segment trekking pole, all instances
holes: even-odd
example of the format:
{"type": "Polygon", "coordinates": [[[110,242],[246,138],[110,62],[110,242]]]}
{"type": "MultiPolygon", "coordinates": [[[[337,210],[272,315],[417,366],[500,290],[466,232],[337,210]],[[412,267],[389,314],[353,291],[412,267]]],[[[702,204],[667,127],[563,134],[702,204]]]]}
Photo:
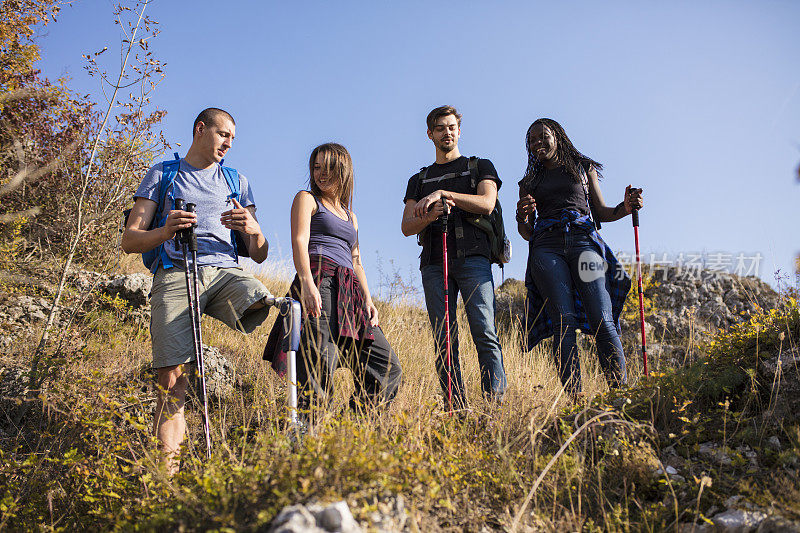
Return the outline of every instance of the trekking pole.
{"type": "Polygon", "coordinates": [[[447,232],[449,212],[449,207],[443,197],[442,202],[444,208],[444,212],[442,216],[443,229],[442,234],[443,258],[444,294],[444,303],[445,307],[444,316],[446,359],[447,384],[448,400],[448,410],[452,416],[453,407],[452,400],[452,375],[451,352],[451,342],[449,318],[448,264],[447,245],[447,232]]]}
{"type": "Polygon", "coordinates": [[[298,418],[298,406],[297,375],[296,354],[299,348],[302,311],[300,302],[287,297],[275,297],[271,295],[264,299],[265,305],[277,307],[284,322],[284,331],[289,331],[283,340],[282,349],[287,355],[287,400],[289,412],[289,421],[292,429],[296,431],[300,429],[298,418]]]}
{"type": "Polygon", "coordinates": [[[632,213],[632,221],[635,239],[635,245],[637,272],[638,296],[639,301],[640,319],[642,346],[642,351],[645,376],[649,376],[646,343],[646,338],[644,316],[643,288],[642,283],[639,237],[639,222],[638,209],[633,209],[632,213]]]}
{"type": "MultiPolygon", "coordinates": [[[[194,227],[179,231],[175,238],[180,242],[184,261],[184,268],[191,321],[196,362],[200,383],[200,394],[203,407],[203,418],[206,449],[206,455],[210,458],[211,452],[210,419],[209,419],[205,370],[202,342],[197,258],[197,240],[194,227]],[[191,280],[190,277],[190,265],[191,267],[191,280]]],[[[194,213],[196,208],[194,203],[184,203],[183,199],[175,198],[175,209],[194,213]]]]}

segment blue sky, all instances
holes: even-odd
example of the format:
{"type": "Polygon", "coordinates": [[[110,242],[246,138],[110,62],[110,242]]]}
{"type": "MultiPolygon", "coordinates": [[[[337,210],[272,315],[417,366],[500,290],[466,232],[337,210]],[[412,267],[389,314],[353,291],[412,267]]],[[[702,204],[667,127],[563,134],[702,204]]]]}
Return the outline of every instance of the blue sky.
{"type": "MultiPolygon", "coordinates": [[[[378,265],[388,277],[395,269],[409,281],[419,284],[417,244],[399,231],[407,178],[435,157],[425,131],[425,115],[435,106],[452,103],[464,113],[460,152],[492,159],[504,184],[500,192],[515,253],[505,276],[523,279],[528,245],[516,234],[513,212],[526,159],[523,139],[530,122],[543,115],[560,121],[579,150],[606,165],[601,187],[608,204],[615,206],[628,182],[644,188],[646,205],[641,214],[641,242],[644,253],[669,254],[668,261],[698,253],[730,270],[737,256],[762,256],[759,275],[774,285],[774,271],[790,272],[800,246],[796,218],[800,188],[795,177],[800,160],[800,41],[797,37],[800,3],[794,1],[548,2],[221,2],[155,0],[146,8],[162,29],[150,48],[166,64],[166,77],[154,95],[155,106],[168,111],[163,127],[167,139],[183,154],[190,143],[191,123],[200,110],[212,105],[228,109],[237,121],[237,138],[225,162],[241,170],[253,184],[261,225],[272,245],[273,258],[290,258],[289,211],[293,195],[308,182],[307,156],[317,143],[339,141],[351,151],[356,169],[355,208],[367,274],[374,293],[381,283],[378,265]]],[[[78,92],[98,94],[97,81],[84,75],[81,54],[109,47],[104,59],[113,67],[120,41],[109,1],[86,0],[69,7],[42,33],[40,69],[51,79],[66,75],[78,92]]],[[[604,226],[602,234],[614,250],[633,251],[633,232],[628,218],[604,226]]]]}

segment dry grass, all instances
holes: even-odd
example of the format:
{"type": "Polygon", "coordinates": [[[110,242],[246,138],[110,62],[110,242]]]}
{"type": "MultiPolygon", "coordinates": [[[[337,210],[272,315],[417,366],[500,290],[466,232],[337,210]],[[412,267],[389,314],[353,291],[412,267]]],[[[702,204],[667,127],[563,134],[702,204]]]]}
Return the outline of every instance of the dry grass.
{"type": "MultiPolygon", "coordinates": [[[[527,353],[521,350],[519,330],[500,331],[509,388],[501,408],[492,407],[481,400],[477,357],[462,308],[458,311],[462,368],[472,409],[463,419],[445,414],[434,369],[433,341],[425,310],[400,298],[378,305],[384,332],[402,361],[404,382],[390,409],[356,417],[345,407],[353,385],[349,370],[337,370],[335,401],[304,443],[292,445],[285,428],[285,382],[263,363],[262,352],[276,312],[254,333],[246,337],[211,319],[203,319],[204,342],[219,348],[234,366],[238,383],[232,398],[212,404],[212,428],[216,456],[205,462],[198,409],[188,408],[189,431],[182,472],[172,480],[161,472],[149,430],[154,398],[148,325],[125,320],[127,310],[106,305],[87,308],[73,330],[62,332],[62,348],[53,361],[54,372],[40,411],[12,438],[1,439],[0,453],[8,462],[0,471],[0,523],[1,527],[53,529],[141,527],[145,529],[256,529],[267,523],[284,504],[346,497],[358,518],[368,521],[378,501],[390,494],[402,494],[408,503],[410,531],[551,530],[658,530],[695,516],[697,490],[676,491],[657,476],[659,439],[653,437],[653,418],[646,414],[637,420],[609,407],[605,384],[591,342],[580,342],[586,404],[574,407],[563,394],[547,345],[527,353]]],[[[261,279],[274,294],[285,294],[290,281],[287,270],[279,266],[261,279]]],[[[15,344],[11,358],[24,362],[36,337],[35,331],[15,344]]],[[[640,367],[636,355],[628,354],[630,382],[640,381],[640,367]]],[[[141,271],[137,261],[124,259],[121,271],[141,271]]]]}
{"type": "MultiPolygon", "coordinates": [[[[381,325],[388,340],[400,358],[404,374],[403,384],[388,413],[411,412],[441,404],[441,394],[434,370],[434,346],[427,314],[424,309],[412,304],[400,302],[389,304],[377,302],[381,325]]],[[[501,428],[507,422],[525,419],[543,408],[548,409],[554,402],[560,408],[569,406],[569,400],[561,394],[561,388],[548,346],[541,346],[526,354],[522,349],[518,330],[507,330],[500,333],[509,386],[503,406],[493,415],[498,416],[501,428]]],[[[219,348],[230,357],[240,378],[252,385],[257,399],[255,405],[271,417],[278,416],[283,406],[283,382],[262,362],[262,351],[275,316],[274,311],[265,324],[249,336],[242,335],[209,318],[204,319],[203,325],[206,342],[219,348]]],[[[459,305],[458,318],[462,370],[473,412],[481,415],[492,408],[481,399],[477,352],[470,336],[463,305],[459,305]]],[[[584,387],[589,400],[607,389],[593,351],[583,353],[582,364],[584,387]]],[[[333,412],[341,411],[353,389],[350,370],[341,369],[336,372],[336,391],[333,412]]],[[[274,294],[284,294],[288,289],[288,276],[260,278],[274,294]]],[[[146,346],[138,347],[132,358],[138,365],[147,364],[150,356],[146,346]]],[[[631,378],[635,381],[638,377],[635,373],[631,378]]]]}
{"type": "MultiPolygon", "coordinates": [[[[416,299],[412,295],[395,299],[392,303],[376,301],[383,330],[387,339],[400,358],[404,375],[403,384],[392,406],[394,410],[410,410],[441,401],[440,391],[434,370],[434,345],[426,310],[411,302],[416,299]]],[[[527,354],[522,348],[519,331],[515,327],[499,331],[509,386],[502,409],[496,414],[501,417],[517,418],[541,407],[552,405],[562,391],[547,341],[527,354]]],[[[207,344],[219,347],[225,354],[230,356],[239,376],[253,385],[254,389],[277,401],[277,397],[269,394],[282,386],[262,360],[262,351],[276,315],[274,310],[263,325],[250,335],[242,335],[207,317],[203,321],[204,340],[207,344]]],[[[462,301],[458,303],[458,321],[462,372],[473,410],[484,411],[488,408],[481,399],[477,351],[471,338],[462,301]]],[[[589,400],[607,390],[592,346],[582,352],[581,364],[584,389],[589,400]]],[[[281,295],[287,292],[293,273],[285,265],[267,263],[256,275],[273,294],[281,295]]],[[[150,362],[149,343],[132,342],[126,358],[136,369],[150,362]]],[[[342,369],[337,372],[338,393],[334,405],[343,405],[352,389],[352,380],[348,371],[342,369]]],[[[143,268],[137,256],[123,256],[122,272],[142,272],[143,268]]],[[[635,383],[641,374],[641,363],[636,358],[637,354],[628,354],[630,381],[635,383]]],[[[557,402],[560,407],[566,407],[570,401],[562,396],[557,402]]]]}

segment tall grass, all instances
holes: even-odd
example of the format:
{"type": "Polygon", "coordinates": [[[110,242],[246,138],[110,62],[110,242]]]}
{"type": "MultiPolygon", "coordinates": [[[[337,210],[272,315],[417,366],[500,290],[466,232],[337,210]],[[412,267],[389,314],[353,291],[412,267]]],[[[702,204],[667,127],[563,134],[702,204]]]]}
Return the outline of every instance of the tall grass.
{"type": "MultiPolygon", "coordinates": [[[[659,530],[696,517],[697,490],[674,489],[669,479],[655,473],[663,467],[656,451],[663,443],[656,434],[653,417],[625,415],[626,395],[609,395],[591,342],[580,342],[585,403],[574,405],[563,393],[547,343],[527,353],[521,349],[520,332],[512,326],[499,331],[509,387],[500,408],[481,400],[478,361],[462,306],[458,310],[462,368],[471,410],[462,417],[446,415],[434,367],[434,344],[425,310],[399,296],[391,303],[377,302],[384,334],[401,359],[404,383],[390,408],[356,416],[346,406],[354,384],[349,370],[336,370],[334,401],[302,443],[294,441],[286,428],[286,384],[262,361],[262,351],[276,313],[255,333],[244,336],[209,318],[203,321],[205,343],[218,347],[234,366],[237,384],[231,398],[212,401],[211,410],[215,455],[209,462],[204,459],[200,411],[190,403],[187,412],[188,431],[181,472],[172,479],[161,469],[150,429],[155,398],[148,325],[125,319],[129,311],[118,302],[102,302],[86,310],[73,331],[63,332],[65,346],[56,377],[41,399],[42,410],[31,416],[15,435],[2,439],[0,478],[0,528],[50,530],[83,528],[100,529],[257,529],[270,521],[284,504],[346,497],[357,517],[366,522],[382,499],[402,494],[409,510],[409,531],[550,530],[659,530]]],[[[275,295],[287,292],[290,272],[278,269],[261,279],[275,295]]],[[[20,338],[10,357],[21,361],[30,355],[30,344],[20,338]]],[[[628,353],[630,382],[640,382],[640,364],[628,353]]],[[[129,259],[121,268],[137,269],[129,259]]]]}

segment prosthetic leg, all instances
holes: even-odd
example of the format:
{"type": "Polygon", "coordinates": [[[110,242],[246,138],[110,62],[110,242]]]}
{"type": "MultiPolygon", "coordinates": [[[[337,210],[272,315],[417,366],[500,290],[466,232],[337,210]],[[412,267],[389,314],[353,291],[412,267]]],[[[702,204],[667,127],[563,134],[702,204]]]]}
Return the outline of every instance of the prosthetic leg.
{"type": "Polygon", "coordinates": [[[271,295],[263,300],[265,305],[278,308],[280,315],[280,319],[284,320],[284,331],[289,332],[283,339],[282,349],[287,355],[287,398],[290,429],[296,433],[300,433],[304,430],[298,416],[298,398],[296,354],[299,348],[302,312],[300,302],[287,297],[275,297],[271,295]]]}

